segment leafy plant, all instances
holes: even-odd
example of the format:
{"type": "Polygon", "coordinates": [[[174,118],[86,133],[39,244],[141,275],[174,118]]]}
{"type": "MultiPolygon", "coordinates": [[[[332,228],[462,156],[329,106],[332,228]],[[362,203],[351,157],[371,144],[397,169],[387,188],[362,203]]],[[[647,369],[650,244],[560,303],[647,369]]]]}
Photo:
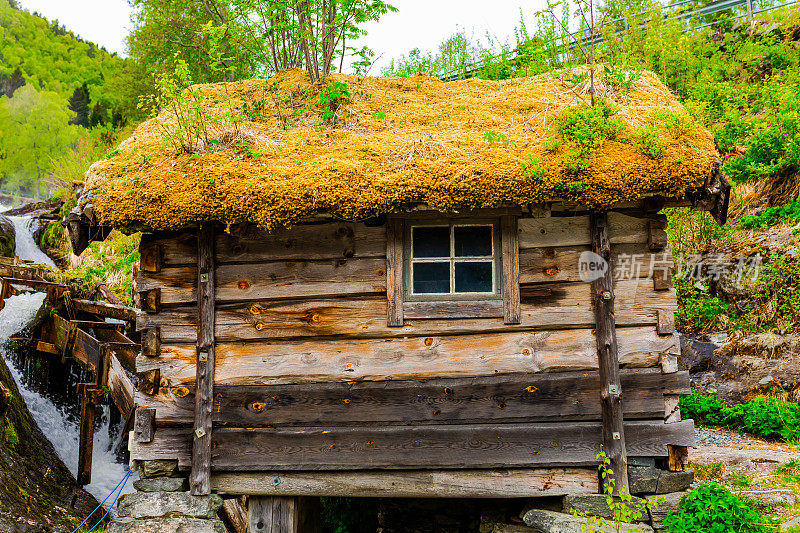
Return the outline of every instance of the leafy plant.
{"type": "Polygon", "coordinates": [[[573,510],[573,516],[586,518],[588,526],[581,526],[583,530],[592,533],[610,528],[619,533],[626,524],[641,520],[651,511],[657,509],[659,503],[663,503],[664,498],[647,500],[635,505],[632,497],[627,489],[616,490],[616,482],[610,459],[602,449],[596,457],[600,460],[599,470],[603,486],[603,492],[606,497],[606,503],[612,515],[611,519],[591,515],[581,511],[573,510]]]}
{"type": "Polygon", "coordinates": [[[648,125],[642,127],[633,129],[629,133],[630,138],[633,145],[639,148],[640,151],[651,158],[656,159],[660,157],[664,148],[665,142],[661,137],[658,130],[653,125],[648,125]]]}
{"type": "Polygon", "coordinates": [[[346,84],[336,81],[327,86],[319,93],[318,104],[321,110],[321,118],[325,123],[334,125],[337,121],[339,112],[342,106],[350,100],[351,95],[346,84]]]}
{"type": "Polygon", "coordinates": [[[522,173],[526,180],[532,183],[538,183],[542,181],[542,179],[549,168],[546,160],[541,157],[534,157],[529,155],[529,163],[521,163],[522,173]]]}
{"type": "Polygon", "coordinates": [[[758,215],[746,215],[741,218],[738,224],[738,228],[743,229],[757,229],[762,230],[783,222],[787,222],[794,223],[800,221],[800,200],[798,200],[782,205],[768,208],[762,213],[758,215]]]}
{"type": "Polygon", "coordinates": [[[581,104],[567,108],[558,115],[555,124],[555,130],[567,145],[568,149],[565,161],[570,172],[576,173],[586,170],[590,153],[601,146],[607,139],[616,139],[625,128],[625,122],[612,116],[619,110],[605,100],[598,99],[595,106],[581,104]]]}
{"type": "Polygon", "coordinates": [[[629,90],[633,88],[637,80],[641,79],[641,70],[634,64],[627,62],[613,62],[606,65],[603,74],[603,78],[606,83],[616,88],[625,90],[629,90]]]}
{"type": "Polygon", "coordinates": [[[680,511],[668,513],[664,520],[667,533],[696,533],[700,532],[723,533],[731,532],[744,533],[770,533],[779,531],[779,522],[776,518],[763,515],[754,504],[732,493],[721,484],[713,483],[699,486],[688,494],[682,497],[680,511]]]}
{"type": "Polygon", "coordinates": [[[678,302],[678,309],[676,315],[676,321],[682,329],[692,331],[703,331],[718,330],[722,324],[722,320],[728,313],[731,307],[729,303],[705,292],[692,285],[692,281],[676,273],[672,280],[676,290],[678,302]]]}
{"type": "Polygon", "coordinates": [[[199,88],[185,89],[192,84],[188,64],[177,52],[174,57],[174,66],[171,70],[163,72],[156,77],[157,92],[153,95],[145,95],[140,98],[139,107],[148,111],[154,117],[162,132],[163,138],[174,147],[177,152],[191,154],[205,147],[209,143],[208,128],[210,120],[203,104],[203,94],[199,88]],[[170,117],[163,119],[157,117],[162,108],[168,110],[170,117]]]}
{"type": "Polygon", "coordinates": [[[496,143],[501,143],[505,145],[509,145],[509,140],[507,135],[491,130],[483,133],[483,140],[486,142],[491,144],[496,143]]]}
{"type": "Polygon", "coordinates": [[[773,397],[757,397],[745,403],[729,406],[715,393],[704,395],[697,391],[693,391],[690,395],[682,396],[679,401],[682,415],[699,423],[714,426],[720,426],[757,435],[765,438],[795,441],[800,437],[800,405],[773,397]]]}

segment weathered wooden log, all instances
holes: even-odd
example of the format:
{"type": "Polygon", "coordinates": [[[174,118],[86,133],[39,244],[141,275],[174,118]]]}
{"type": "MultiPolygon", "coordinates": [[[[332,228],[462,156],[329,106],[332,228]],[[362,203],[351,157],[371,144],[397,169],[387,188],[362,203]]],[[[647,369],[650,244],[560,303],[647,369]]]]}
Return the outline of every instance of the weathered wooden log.
{"type": "Polygon", "coordinates": [[[121,320],[132,321],[136,320],[137,313],[135,309],[130,307],[117,305],[104,302],[99,302],[80,299],[72,299],[71,301],[75,309],[100,316],[121,320]]]}
{"type": "MultiPolygon", "coordinates": [[[[439,377],[472,377],[521,372],[525,373],[594,370],[598,369],[596,341],[591,329],[577,329],[535,332],[512,332],[505,334],[452,335],[374,340],[322,339],[316,340],[217,344],[216,383],[233,385],[282,384],[303,382],[402,379],[427,379],[439,377]]],[[[621,365],[632,368],[644,368],[658,365],[664,353],[679,353],[677,336],[658,336],[653,327],[619,328],[619,356],[621,365]]],[[[137,368],[142,371],[159,369],[169,387],[195,383],[195,345],[165,345],[159,358],[138,357],[137,368]]]]}
{"type": "MultiPolygon", "coordinates": [[[[485,377],[461,378],[440,378],[423,381],[343,382],[256,386],[215,386],[213,418],[214,426],[235,426],[260,427],[286,425],[300,426],[378,424],[387,425],[527,422],[546,421],[600,421],[602,412],[596,399],[600,378],[596,372],[569,372],[550,374],[507,374],[485,377]]],[[[665,375],[655,368],[622,371],[622,384],[627,392],[624,410],[625,420],[663,418],[665,413],[665,394],[690,393],[688,371],[665,375]]],[[[194,392],[192,388],[181,386],[163,390],[158,396],[138,398],[140,405],[155,408],[158,424],[191,424],[194,412],[194,392]]]]}
{"type": "Polygon", "coordinates": [[[449,498],[516,498],[554,496],[579,493],[597,493],[599,489],[598,477],[595,468],[554,468],[548,469],[458,470],[391,471],[305,472],[222,473],[212,475],[212,486],[215,491],[230,494],[285,496],[326,495],[344,497],[449,498]]]}
{"type": "Polygon", "coordinates": [[[518,221],[518,217],[510,215],[501,216],[501,257],[503,277],[501,281],[502,285],[503,309],[504,324],[519,324],[521,320],[520,299],[520,264],[518,221]]]}
{"type": "MultiPolygon", "coordinates": [[[[567,283],[548,285],[549,295],[540,294],[526,302],[524,286],[520,324],[506,325],[500,320],[490,318],[458,319],[406,320],[402,327],[387,327],[387,303],[385,297],[344,298],[332,298],[324,300],[287,300],[271,302],[253,302],[221,304],[217,306],[216,321],[216,337],[219,342],[263,339],[328,336],[369,337],[405,337],[415,335],[430,335],[504,332],[542,329],[581,328],[594,327],[595,319],[590,305],[590,285],[585,283],[567,283]]],[[[654,292],[650,280],[634,279],[616,282],[616,322],[618,326],[656,325],[658,309],[674,310],[676,305],[674,290],[654,292]]],[[[162,343],[196,342],[197,308],[167,309],[157,315],[140,315],[137,321],[137,330],[160,326],[162,343]]]]}
{"type": "MultiPolygon", "coordinates": [[[[213,432],[212,464],[216,472],[324,470],[361,470],[366,465],[376,469],[458,469],[536,467],[547,466],[596,466],[602,440],[602,424],[590,422],[571,422],[567,423],[499,424],[432,426],[342,427],[326,426],[307,428],[280,427],[276,428],[218,428],[213,432]]],[[[692,446],[695,442],[693,420],[669,424],[659,421],[630,421],[625,424],[628,451],[632,456],[653,457],[668,457],[667,445],[692,446]]],[[[132,443],[131,458],[135,460],[176,459],[183,470],[191,465],[191,428],[157,428],[152,443],[132,443]]]]}
{"type": "Polygon", "coordinates": [[[204,223],[198,233],[198,276],[197,280],[198,312],[196,371],[196,390],[192,458],[192,467],[190,477],[190,490],[193,495],[208,495],[211,490],[210,483],[211,461],[213,391],[215,370],[215,340],[214,336],[216,267],[214,260],[214,223],[204,223]]]}

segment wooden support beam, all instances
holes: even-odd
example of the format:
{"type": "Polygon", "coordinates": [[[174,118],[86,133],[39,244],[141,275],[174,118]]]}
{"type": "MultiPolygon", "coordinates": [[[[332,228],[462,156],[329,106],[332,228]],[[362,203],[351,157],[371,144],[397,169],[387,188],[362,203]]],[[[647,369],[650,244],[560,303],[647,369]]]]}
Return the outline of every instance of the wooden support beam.
{"type": "Polygon", "coordinates": [[[0,310],[4,309],[5,303],[5,299],[10,296],[10,290],[11,286],[9,282],[4,278],[0,278],[0,310]]]}
{"type": "Polygon", "coordinates": [[[134,432],[134,440],[138,443],[147,443],[152,442],[155,429],[155,409],[138,407],[135,409],[134,432]]]}
{"type": "Polygon", "coordinates": [[[93,384],[79,384],[78,387],[81,403],[81,411],[79,433],[79,447],[78,466],[76,478],[78,485],[83,486],[90,484],[92,476],[92,467],[93,445],[96,405],[92,400],[94,399],[91,389],[97,386],[93,384]]]}
{"type": "Polygon", "coordinates": [[[72,303],[76,310],[82,311],[100,316],[122,320],[131,321],[135,321],[137,313],[135,308],[102,302],[98,302],[80,299],[72,299],[72,303]]]}
{"type": "Polygon", "coordinates": [[[215,362],[215,277],[214,230],[213,223],[203,223],[198,231],[198,278],[197,282],[198,310],[197,356],[196,363],[196,390],[190,490],[193,495],[206,495],[210,493],[211,451],[213,394],[215,362]]]}
{"type": "Polygon", "coordinates": [[[387,260],[386,280],[387,288],[387,326],[394,327],[404,326],[404,289],[403,266],[404,262],[403,241],[404,223],[401,218],[392,217],[386,222],[387,242],[386,246],[387,260]]]}
{"type": "Polygon", "coordinates": [[[118,323],[102,322],[97,321],[79,320],[71,320],[70,323],[77,327],[87,329],[113,329],[120,330],[123,325],[118,323]]]}
{"type": "Polygon", "coordinates": [[[250,473],[220,473],[212,476],[212,485],[215,491],[228,494],[246,494],[251,496],[313,496],[423,498],[513,498],[560,496],[577,493],[596,493],[600,490],[596,468],[555,468],[538,469],[432,470],[387,470],[324,472],[295,472],[269,471],[250,473]]]}
{"type": "Polygon", "coordinates": [[[97,284],[95,290],[109,303],[116,305],[124,305],[124,303],[110,290],[106,284],[101,282],[97,284]]]}
{"type": "Polygon", "coordinates": [[[615,491],[628,490],[626,441],[623,422],[622,395],[615,321],[614,316],[614,291],[610,260],[611,252],[608,218],[606,213],[591,213],[590,218],[590,227],[592,250],[605,261],[605,270],[602,275],[592,282],[592,297],[596,326],[596,338],[601,389],[600,393],[602,413],[602,439],[604,451],[610,460],[616,481],[615,491]]]}
{"type": "Polygon", "coordinates": [[[56,355],[61,355],[60,350],[53,344],[41,341],[37,341],[37,348],[36,346],[37,351],[51,354],[56,355]]]}
{"type": "Polygon", "coordinates": [[[250,533],[316,533],[319,529],[319,498],[291,497],[267,497],[252,497],[248,499],[248,520],[250,533]]]}
{"type": "Polygon", "coordinates": [[[516,216],[506,215],[501,218],[502,277],[502,288],[504,319],[504,324],[519,324],[521,320],[520,291],[520,283],[518,225],[516,216]]]}
{"type": "Polygon", "coordinates": [[[149,357],[158,357],[160,354],[160,330],[157,326],[153,328],[149,328],[143,331],[141,337],[142,355],[149,357]]]}

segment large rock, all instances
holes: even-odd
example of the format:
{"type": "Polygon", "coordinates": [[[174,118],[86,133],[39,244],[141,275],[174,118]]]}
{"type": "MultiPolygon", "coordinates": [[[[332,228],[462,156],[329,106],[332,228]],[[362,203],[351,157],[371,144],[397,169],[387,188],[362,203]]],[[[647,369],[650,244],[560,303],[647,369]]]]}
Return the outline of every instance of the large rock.
{"type": "Polygon", "coordinates": [[[187,492],[143,492],[124,495],[118,501],[118,513],[119,517],[142,518],[160,518],[177,517],[200,518],[215,518],[217,511],[221,508],[223,501],[221,497],[214,494],[207,496],[195,496],[187,492]]]}
{"type": "Polygon", "coordinates": [[[633,494],[656,493],[658,486],[658,480],[662,471],[652,466],[641,467],[635,466],[628,466],[629,492],[633,494]]]}
{"type": "Polygon", "coordinates": [[[689,488],[694,480],[694,473],[691,469],[686,471],[678,472],[662,471],[659,477],[656,492],[658,494],[665,494],[683,491],[689,488]]]}
{"type": "Polygon", "coordinates": [[[222,522],[218,520],[205,520],[189,518],[171,518],[165,519],[132,520],[116,520],[109,525],[106,533],[228,533],[222,522]]]}
{"type": "MultiPolygon", "coordinates": [[[[563,500],[563,511],[570,514],[574,511],[593,516],[597,516],[605,518],[613,518],[613,511],[609,506],[605,494],[572,494],[566,496],[563,500]]],[[[626,504],[629,509],[634,510],[638,510],[643,508],[644,500],[637,497],[632,497],[632,501],[626,504]]],[[[622,501],[617,497],[617,502],[622,501]]],[[[642,515],[647,515],[645,511],[642,515]]]]}
{"type": "Polygon", "coordinates": [[[147,460],[138,462],[138,469],[141,477],[144,478],[169,477],[178,477],[178,460],[147,460]]]}
{"type": "MultiPolygon", "coordinates": [[[[531,509],[526,512],[523,517],[524,522],[536,533],[581,533],[588,530],[589,524],[587,519],[563,513],[535,509],[531,509]]],[[[653,529],[649,525],[643,524],[622,524],[619,531],[626,533],[653,533],[653,529]]],[[[606,533],[616,533],[617,530],[614,525],[604,525],[595,529],[595,531],[606,533]]]]}
{"type": "Polygon", "coordinates": [[[0,214],[0,256],[7,257],[14,257],[16,246],[16,237],[14,223],[6,216],[0,214]]]}

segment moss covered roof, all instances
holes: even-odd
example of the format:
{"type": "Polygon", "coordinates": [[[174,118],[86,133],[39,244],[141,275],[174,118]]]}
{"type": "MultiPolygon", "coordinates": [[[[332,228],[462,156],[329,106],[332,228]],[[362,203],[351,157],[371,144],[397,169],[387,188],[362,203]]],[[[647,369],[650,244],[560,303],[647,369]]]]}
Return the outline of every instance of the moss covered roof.
{"type": "Polygon", "coordinates": [[[612,118],[624,122],[624,130],[601,142],[580,144],[581,130],[566,135],[556,127],[565,110],[588,103],[588,84],[584,71],[496,81],[474,79],[445,83],[425,75],[402,79],[332,75],[323,86],[310,84],[303,70],[284,70],[271,79],[190,87],[200,97],[207,137],[194,153],[184,153],[168,142],[164,131],[175,132],[176,116],[172,107],[139,126],[127,141],[88,171],[81,204],[91,203],[100,224],[121,227],[175,228],[210,219],[228,223],[251,222],[269,230],[323,212],[347,219],[359,219],[421,203],[442,211],[527,204],[563,198],[598,209],[655,192],[680,199],[688,189],[701,186],[713,172],[717,156],[712,134],[689,119],[676,97],[649,71],[634,77],[632,85],[624,89],[607,85],[599,72],[596,91],[617,109],[612,118]],[[335,83],[345,84],[350,95],[327,106],[319,95],[335,83]],[[585,164],[577,170],[574,162],[581,156],[585,164]]]}

